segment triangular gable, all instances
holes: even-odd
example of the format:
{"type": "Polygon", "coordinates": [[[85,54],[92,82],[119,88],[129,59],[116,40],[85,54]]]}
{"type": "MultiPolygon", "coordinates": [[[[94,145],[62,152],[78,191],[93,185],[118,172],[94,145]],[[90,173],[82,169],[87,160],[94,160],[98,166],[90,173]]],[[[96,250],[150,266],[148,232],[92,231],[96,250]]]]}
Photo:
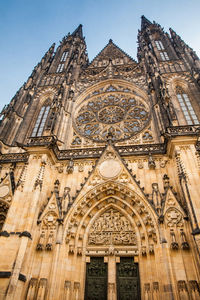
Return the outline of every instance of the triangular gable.
{"type": "Polygon", "coordinates": [[[48,215],[49,220],[51,221],[51,219],[53,220],[56,215],[56,219],[60,217],[60,213],[58,205],[58,200],[55,193],[53,191],[51,195],[48,199],[46,204],[40,212],[38,220],[41,221],[42,221],[45,216],[48,215]]]}
{"type": "Polygon", "coordinates": [[[186,217],[185,213],[183,209],[178,201],[175,196],[171,188],[169,188],[166,194],[165,201],[163,209],[163,215],[165,216],[165,220],[166,224],[170,227],[178,226],[179,227],[183,226],[183,218],[186,217]]]}
{"type": "Polygon", "coordinates": [[[1,179],[0,184],[0,200],[3,200],[7,202],[8,203],[10,203],[12,199],[12,196],[14,192],[15,188],[14,174],[15,173],[11,172],[9,173],[8,173],[1,179]]]}
{"type": "Polygon", "coordinates": [[[116,61],[115,64],[122,64],[120,60],[124,59],[123,60],[124,62],[128,64],[131,63],[136,63],[136,61],[134,60],[127,54],[116,45],[110,40],[109,42],[102,50],[92,61],[89,66],[89,68],[102,66],[106,66],[110,60],[114,60],[116,61]]]}
{"type": "Polygon", "coordinates": [[[140,187],[139,182],[137,182],[135,178],[128,169],[121,158],[118,152],[113,145],[109,143],[102,154],[89,176],[84,185],[83,183],[81,190],[78,193],[75,198],[79,199],[85,195],[90,191],[95,188],[97,188],[104,183],[108,183],[112,186],[112,182],[124,184],[131,189],[135,191],[139,196],[144,198],[145,196],[143,189],[140,187]]]}

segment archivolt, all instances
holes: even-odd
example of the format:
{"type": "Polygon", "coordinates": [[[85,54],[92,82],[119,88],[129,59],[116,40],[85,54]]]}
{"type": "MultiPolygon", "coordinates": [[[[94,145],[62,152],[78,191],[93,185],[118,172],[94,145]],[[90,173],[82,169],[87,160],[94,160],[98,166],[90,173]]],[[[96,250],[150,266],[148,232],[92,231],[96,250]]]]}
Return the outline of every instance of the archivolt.
{"type": "Polygon", "coordinates": [[[175,94],[176,88],[178,86],[182,87],[184,90],[188,90],[190,85],[191,84],[193,83],[190,77],[191,76],[186,75],[182,75],[176,76],[178,75],[173,75],[168,79],[166,81],[167,87],[171,95],[175,94]]]}
{"type": "Polygon", "coordinates": [[[91,226],[96,219],[107,210],[110,208],[114,208],[123,214],[129,221],[135,230],[137,237],[139,249],[146,247],[147,249],[157,242],[159,234],[156,219],[156,214],[146,199],[138,195],[135,191],[131,190],[124,185],[110,181],[98,186],[90,191],[85,196],[78,198],[69,212],[66,222],[66,228],[65,232],[66,242],[75,249],[80,247],[85,248],[87,244],[88,234],[91,226]]]}
{"type": "Polygon", "coordinates": [[[44,89],[40,91],[39,91],[35,97],[35,101],[36,99],[40,99],[40,105],[43,105],[43,103],[47,98],[52,99],[53,99],[53,96],[57,93],[57,89],[54,87],[49,87],[44,89]]]}

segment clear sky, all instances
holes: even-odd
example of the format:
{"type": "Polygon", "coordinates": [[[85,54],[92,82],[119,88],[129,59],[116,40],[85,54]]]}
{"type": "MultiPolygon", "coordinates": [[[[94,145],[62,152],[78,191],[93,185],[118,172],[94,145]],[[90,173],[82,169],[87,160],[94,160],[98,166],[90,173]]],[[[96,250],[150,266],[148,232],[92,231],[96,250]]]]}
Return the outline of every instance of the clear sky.
{"type": "Polygon", "coordinates": [[[88,50],[89,58],[91,61],[108,42],[110,38],[121,48],[131,56],[136,59],[137,42],[137,32],[140,27],[141,15],[145,15],[150,21],[154,20],[162,26],[167,32],[170,26],[182,37],[182,39],[200,55],[200,0],[96,0],[6,0],[0,0],[0,35],[1,39],[0,56],[0,110],[10,101],[22,84],[26,81],[32,70],[54,41],[58,47],[60,39],[69,32],[73,32],[80,23],[83,24],[83,28],[88,50]]]}

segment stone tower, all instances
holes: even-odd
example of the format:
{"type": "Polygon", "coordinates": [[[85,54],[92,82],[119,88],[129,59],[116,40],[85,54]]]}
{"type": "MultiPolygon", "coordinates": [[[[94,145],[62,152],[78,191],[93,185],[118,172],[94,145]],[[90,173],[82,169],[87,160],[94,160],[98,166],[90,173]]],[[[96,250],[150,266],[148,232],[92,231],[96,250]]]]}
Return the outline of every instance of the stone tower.
{"type": "Polygon", "coordinates": [[[134,60],[110,40],[99,54],[89,63],[81,25],[72,33],[63,38],[56,50],[53,44],[33,71],[27,81],[3,110],[0,131],[0,160],[1,164],[0,197],[0,299],[53,300],[73,300],[200,299],[200,191],[199,187],[200,177],[200,62],[194,51],[170,28],[170,36],[158,23],[152,23],[142,15],[141,29],[138,34],[138,61],[134,60]]]}

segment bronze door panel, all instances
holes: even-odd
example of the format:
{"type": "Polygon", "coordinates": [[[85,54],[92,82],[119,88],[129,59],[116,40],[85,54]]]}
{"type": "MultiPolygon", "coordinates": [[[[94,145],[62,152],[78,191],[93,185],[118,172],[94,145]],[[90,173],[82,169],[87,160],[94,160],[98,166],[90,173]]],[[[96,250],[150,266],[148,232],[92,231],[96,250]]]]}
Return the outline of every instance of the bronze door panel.
{"type": "Polygon", "coordinates": [[[120,263],[117,264],[117,299],[120,300],[139,300],[141,299],[140,295],[140,291],[139,274],[138,264],[134,263],[133,258],[129,257],[123,257],[121,258],[120,259],[120,263]]]}
{"type": "Polygon", "coordinates": [[[91,257],[90,263],[87,263],[86,268],[86,274],[85,295],[85,300],[107,300],[107,264],[104,263],[104,258],[102,257],[91,257]]]}

